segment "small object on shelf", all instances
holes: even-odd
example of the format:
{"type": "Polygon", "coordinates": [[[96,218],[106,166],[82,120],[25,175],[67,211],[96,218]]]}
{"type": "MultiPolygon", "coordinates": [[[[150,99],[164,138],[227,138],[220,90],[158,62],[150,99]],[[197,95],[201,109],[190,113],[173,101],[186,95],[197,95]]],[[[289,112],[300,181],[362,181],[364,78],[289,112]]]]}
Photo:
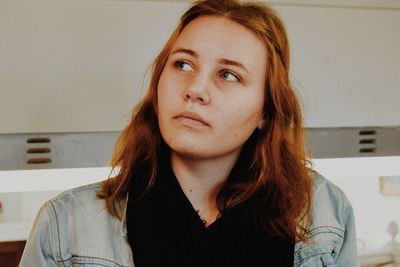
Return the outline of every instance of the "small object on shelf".
{"type": "Polygon", "coordinates": [[[385,244],[383,248],[388,251],[390,251],[395,254],[400,254],[400,243],[399,243],[395,240],[396,238],[396,236],[399,232],[398,224],[394,221],[391,221],[388,226],[387,231],[391,237],[391,240],[385,244]]]}

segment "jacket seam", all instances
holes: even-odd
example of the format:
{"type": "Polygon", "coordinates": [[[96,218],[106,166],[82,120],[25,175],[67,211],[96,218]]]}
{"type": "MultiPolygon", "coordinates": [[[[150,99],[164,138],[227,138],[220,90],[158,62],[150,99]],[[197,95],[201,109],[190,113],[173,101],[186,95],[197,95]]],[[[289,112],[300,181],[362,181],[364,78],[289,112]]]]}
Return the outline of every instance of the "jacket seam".
{"type": "Polygon", "coordinates": [[[63,261],[57,260],[60,259],[61,259],[61,249],[60,234],[58,222],[58,218],[56,210],[52,201],[50,201],[50,204],[53,210],[55,217],[55,222],[56,220],[55,226],[56,224],[56,229],[58,240],[57,238],[58,248],[58,255],[56,255],[57,257],[58,258],[56,261],[59,266],[60,261],[61,262],[62,262],[62,266],[66,266],[63,261]]]}
{"type": "MultiPolygon", "coordinates": [[[[344,192],[340,190],[340,193],[342,205],[341,214],[340,218],[342,219],[341,222],[342,224],[347,224],[342,227],[347,227],[347,225],[348,224],[343,222],[345,210],[345,204],[347,201],[344,192]]],[[[343,241],[341,245],[338,249],[338,251],[342,250],[343,245],[345,241],[347,233],[345,232],[344,231],[343,241]]],[[[334,259],[335,263],[338,259],[339,252],[334,259]]],[[[347,219],[348,218],[344,219],[347,220],[347,219]]]]}
{"type": "Polygon", "coordinates": [[[318,257],[316,256],[327,255],[325,254],[332,255],[328,252],[323,252],[315,254],[314,254],[310,256],[303,258],[301,260],[293,262],[296,264],[300,263],[300,264],[310,259],[311,258],[318,257]]]}
{"type": "MultiPolygon", "coordinates": [[[[316,247],[320,247],[322,245],[328,245],[332,247],[334,252],[336,247],[335,243],[325,241],[327,242],[316,242],[308,245],[307,247],[301,248],[295,251],[295,254],[299,255],[303,253],[304,251],[312,249],[316,247]]],[[[328,252],[321,252],[321,254],[330,253],[328,252]]],[[[317,253],[316,255],[318,255],[317,253]]]]}
{"type": "Polygon", "coordinates": [[[49,225],[50,231],[49,235],[50,239],[50,250],[52,255],[53,255],[55,263],[58,265],[57,263],[56,256],[55,246],[54,242],[55,243],[53,235],[54,231],[53,230],[54,227],[51,214],[48,206],[51,205],[51,201],[49,201],[45,206],[44,204],[45,209],[45,213],[47,214],[49,221],[49,225]]]}
{"type": "Polygon", "coordinates": [[[343,218],[344,211],[344,207],[345,199],[343,191],[340,190],[341,204],[341,218],[343,218]]]}
{"type": "MultiPolygon", "coordinates": [[[[73,261],[74,258],[77,259],[81,258],[86,259],[97,259],[105,262],[112,263],[117,266],[120,267],[127,267],[126,265],[122,265],[114,261],[98,257],[89,256],[73,255],[68,258],[69,259],[61,260],[62,263],[63,261],[64,266],[70,266],[72,264],[66,265],[65,264],[65,262],[73,260],[72,261],[72,263],[82,263],[84,262],[79,262],[73,261]]],[[[103,266],[108,266],[101,263],[96,262],[96,264],[99,264],[103,266]]]]}
{"type": "Polygon", "coordinates": [[[308,238],[309,237],[311,237],[321,233],[331,233],[336,234],[343,238],[345,233],[346,232],[342,229],[334,226],[317,226],[319,227],[312,228],[309,232],[308,238]]]}

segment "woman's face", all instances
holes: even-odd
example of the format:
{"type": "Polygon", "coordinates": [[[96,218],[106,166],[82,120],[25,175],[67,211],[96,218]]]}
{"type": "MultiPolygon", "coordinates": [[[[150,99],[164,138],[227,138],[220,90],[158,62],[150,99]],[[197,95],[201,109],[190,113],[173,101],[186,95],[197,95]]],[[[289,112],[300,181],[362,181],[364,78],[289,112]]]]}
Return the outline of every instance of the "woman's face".
{"type": "Polygon", "coordinates": [[[232,155],[239,155],[242,146],[257,127],[261,128],[263,124],[263,111],[266,63],[267,59],[265,45],[254,33],[237,23],[221,17],[211,16],[202,16],[189,23],[180,34],[172,49],[169,57],[161,75],[158,85],[158,116],[160,131],[165,141],[174,153],[193,159],[209,159],[217,157],[232,155]]]}

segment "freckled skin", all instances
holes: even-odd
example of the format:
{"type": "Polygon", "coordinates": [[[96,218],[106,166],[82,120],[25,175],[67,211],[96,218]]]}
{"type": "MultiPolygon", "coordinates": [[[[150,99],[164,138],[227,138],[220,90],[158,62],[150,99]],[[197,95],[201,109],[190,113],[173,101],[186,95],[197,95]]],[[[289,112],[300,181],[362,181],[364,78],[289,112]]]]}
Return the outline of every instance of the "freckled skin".
{"type": "Polygon", "coordinates": [[[159,124],[162,136],[174,153],[193,159],[207,159],[234,155],[238,155],[242,146],[256,128],[264,125],[263,114],[265,74],[267,54],[264,44],[255,34],[241,25],[224,18],[212,16],[203,16],[189,23],[179,36],[171,51],[182,48],[194,51],[197,56],[182,52],[171,54],[161,75],[158,86],[158,108],[159,124]],[[201,116],[209,125],[193,126],[184,120],[179,120],[175,116],[186,111],[195,112],[201,116]],[[245,69],[234,65],[221,63],[220,58],[241,63],[245,69]]]}

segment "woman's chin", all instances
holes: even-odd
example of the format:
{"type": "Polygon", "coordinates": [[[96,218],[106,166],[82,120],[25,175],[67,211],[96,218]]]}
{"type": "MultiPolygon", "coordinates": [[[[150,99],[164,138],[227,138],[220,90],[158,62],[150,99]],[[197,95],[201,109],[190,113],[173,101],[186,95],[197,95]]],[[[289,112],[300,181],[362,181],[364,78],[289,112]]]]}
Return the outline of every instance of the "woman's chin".
{"type": "Polygon", "coordinates": [[[204,149],[195,148],[191,147],[190,148],[184,147],[174,147],[176,148],[171,148],[172,153],[181,158],[185,158],[191,160],[204,160],[209,159],[214,157],[215,156],[208,151],[204,151],[204,149]]]}
{"type": "Polygon", "coordinates": [[[240,148],[235,149],[231,150],[215,150],[219,146],[172,146],[171,149],[172,153],[176,156],[190,160],[213,160],[218,158],[231,157],[237,157],[240,152],[240,148]]]}

